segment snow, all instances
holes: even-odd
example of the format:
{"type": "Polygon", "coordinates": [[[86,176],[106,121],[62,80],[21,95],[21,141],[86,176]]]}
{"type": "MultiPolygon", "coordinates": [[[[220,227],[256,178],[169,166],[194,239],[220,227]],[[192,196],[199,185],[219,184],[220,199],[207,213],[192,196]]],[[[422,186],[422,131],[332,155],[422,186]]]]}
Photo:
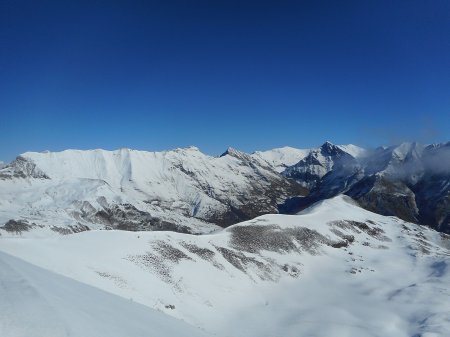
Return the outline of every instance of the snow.
{"type": "MultiPolygon", "coordinates": [[[[207,156],[194,146],[161,152],[149,152],[123,148],[115,151],[97,150],[67,150],[59,152],[25,152],[16,163],[17,167],[8,166],[0,171],[0,226],[10,220],[25,220],[34,225],[30,232],[21,232],[26,236],[38,236],[57,235],[54,229],[86,226],[93,230],[108,227],[107,220],[96,217],[97,212],[109,211],[117,205],[129,204],[155,219],[161,220],[194,233],[206,233],[220,229],[213,221],[235,208],[247,207],[243,200],[257,200],[263,191],[274,185],[287,184],[286,180],[277,174],[317,150],[298,149],[287,147],[261,152],[250,155],[231,148],[222,157],[207,156]]],[[[273,201],[267,196],[261,202],[266,212],[277,212],[276,203],[282,203],[288,195],[280,195],[279,200],[273,201]]],[[[354,154],[363,151],[354,145],[339,146],[354,154]]],[[[329,165],[311,168],[323,175],[330,169],[329,165]]],[[[15,236],[0,229],[2,235],[15,236]]]]}
{"type": "Polygon", "coordinates": [[[335,145],[327,141],[320,147],[315,149],[311,149],[308,153],[302,160],[295,164],[287,167],[282,173],[285,176],[295,180],[310,190],[316,189],[318,183],[327,173],[331,172],[337,163],[350,162],[364,157],[368,154],[367,150],[351,144],[345,145],[335,145]]]}
{"type": "Polygon", "coordinates": [[[348,144],[346,145],[337,145],[340,149],[348,153],[354,157],[355,158],[359,158],[365,156],[368,152],[368,150],[352,144],[348,144]]]}
{"type": "Polygon", "coordinates": [[[251,156],[256,159],[262,160],[264,162],[275,168],[277,172],[281,172],[280,173],[286,169],[286,167],[291,166],[297,163],[308,155],[311,149],[300,149],[289,147],[283,147],[265,151],[258,151],[254,152],[251,156]]]}
{"type": "MultiPolygon", "coordinates": [[[[122,297],[126,303],[139,303],[204,329],[209,336],[217,335],[238,337],[313,336],[322,337],[363,336],[445,336],[450,329],[448,314],[450,310],[450,249],[450,238],[432,230],[391,217],[386,217],[361,209],[349,197],[340,196],[321,202],[297,215],[265,215],[212,234],[200,236],[169,232],[90,231],[72,235],[44,238],[0,238],[0,251],[13,255],[37,266],[122,297]],[[290,232],[302,238],[298,242],[288,236],[290,232]],[[334,247],[325,241],[348,244],[334,247]]],[[[100,306],[109,301],[92,294],[93,302],[100,306]]],[[[61,301],[78,304],[77,299],[64,297],[61,301]]],[[[77,296],[82,297],[93,289],[76,291],[77,296]]],[[[110,322],[123,322],[113,315],[110,322]]],[[[16,265],[1,254],[1,260],[16,265]]],[[[76,317],[80,312],[73,308],[72,314],[76,317]]],[[[30,273],[27,279],[34,279],[34,272],[30,273]]],[[[53,280],[48,289],[56,286],[53,280]]],[[[130,332],[121,335],[132,336],[130,332]]]]}
{"type": "MultiPolygon", "coordinates": [[[[257,151],[250,155],[254,158],[275,168],[276,171],[280,173],[284,171],[289,167],[298,163],[309,155],[316,153],[320,153],[320,148],[304,149],[299,149],[285,146],[287,147],[277,148],[266,151],[257,151]]],[[[336,145],[338,148],[356,158],[360,158],[367,154],[367,150],[358,146],[351,144],[345,145],[336,145]]],[[[335,146],[329,142],[325,142],[332,146],[335,146]]],[[[326,162],[323,159],[322,162],[326,162]]]]}
{"type": "MultiPolygon", "coordinates": [[[[12,171],[2,171],[0,175],[0,225],[11,219],[24,219],[37,224],[31,232],[15,233],[0,229],[0,337],[31,336],[195,336],[199,335],[240,337],[311,336],[324,337],[363,336],[446,336],[450,330],[450,238],[427,228],[364,210],[348,197],[340,196],[322,201],[295,215],[270,214],[237,224],[223,230],[199,218],[219,212],[227,206],[220,199],[233,203],[262,180],[259,173],[271,179],[280,179],[279,172],[311,155],[319,163],[307,168],[320,176],[332,169],[332,160],[327,161],[319,149],[305,150],[286,147],[249,155],[231,148],[221,157],[207,156],[194,147],[162,152],[135,151],[130,149],[25,153],[23,167],[36,177],[5,179],[12,171]],[[196,235],[167,232],[130,232],[104,229],[104,224],[88,221],[81,215],[100,210],[111,204],[130,204],[155,216],[190,228],[196,235]],[[92,230],[64,236],[51,228],[86,224],[92,230]],[[260,164],[255,171],[254,163],[260,164]]],[[[380,150],[380,165],[386,172],[399,161],[415,160],[422,149],[413,144],[403,144],[398,147],[380,150]]],[[[336,146],[356,158],[365,157],[366,151],[352,144],[336,146]]]]}
{"type": "Polygon", "coordinates": [[[80,337],[97,337],[101,336],[116,337],[149,337],[208,336],[205,333],[180,321],[127,299],[119,297],[35,266],[0,251],[0,337],[63,337],[67,336],[80,337]]]}

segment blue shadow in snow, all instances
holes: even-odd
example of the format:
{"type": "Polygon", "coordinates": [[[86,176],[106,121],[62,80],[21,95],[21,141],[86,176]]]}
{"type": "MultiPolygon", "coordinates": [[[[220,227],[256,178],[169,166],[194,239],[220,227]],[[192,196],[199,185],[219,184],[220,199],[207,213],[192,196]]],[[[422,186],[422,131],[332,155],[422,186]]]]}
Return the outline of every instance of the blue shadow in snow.
{"type": "Polygon", "coordinates": [[[432,271],[432,272],[430,275],[430,276],[441,277],[445,275],[447,271],[448,267],[448,265],[446,261],[438,261],[440,262],[435,262],[431,265],[432,271]]]}

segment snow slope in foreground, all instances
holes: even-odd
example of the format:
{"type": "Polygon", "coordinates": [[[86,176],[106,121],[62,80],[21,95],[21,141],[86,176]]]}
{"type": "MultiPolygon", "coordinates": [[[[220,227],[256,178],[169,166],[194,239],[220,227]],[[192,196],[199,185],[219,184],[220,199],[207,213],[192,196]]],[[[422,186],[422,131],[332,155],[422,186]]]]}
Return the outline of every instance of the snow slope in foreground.
{"type": "Polygon", "coordinates": [[[426,228],[391,217],[384,217],[359,208],[347,198],[341,196],[323,202],[298,215],[268,215],[235,225],[215,234],[198,236],[169,232],[148,232],[94,231],[48,239],[6,238],[0,239],[0,249],[39,266],[164,312],[206,330],[210,336],[215,334],[233,337],[269,336],[372,337],[446,336],[450,328],[450,250],[449,237],[426,228]]]}
{"type": "Polygon", "coordinates": [[[4,253],[0,251],[0,337],[61,337],[65,336],[82,337],[120,337],[203,336],[207,335],[183,322],[175,319],[144,306],[54,273],[40,268],[4,253]]]}

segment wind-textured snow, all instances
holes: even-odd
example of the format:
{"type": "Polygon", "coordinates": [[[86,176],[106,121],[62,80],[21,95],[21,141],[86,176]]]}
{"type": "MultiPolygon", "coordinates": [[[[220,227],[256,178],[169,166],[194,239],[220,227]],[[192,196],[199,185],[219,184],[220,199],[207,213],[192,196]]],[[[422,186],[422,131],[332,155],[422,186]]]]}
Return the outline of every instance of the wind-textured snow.
{"type": "Polygon", "coordinates": [[[164,312],[205,330],[208,335],[243,337],[261,336],[376,337],[446,336],[450,330],[450,241],[448,236],[424,227],[402,221],[397,218],[378,215],[360,208],[348,197],[340,196],[319,203],[297,215],[265,215],[212,234],[201,236],[169,232],[92,231],[45,239],[1,238],[0,245],[1,250],[33,264],[164,312]]]}
{"type": "Polygon", "coordinates": [[[196,337],[208,335],[187,324],[130,300],[117,296],[38,267],[4,253],[0,251],[0,337],[98,337],[102,336],[115,337],[170,337],[187,336],[196,337]]]}

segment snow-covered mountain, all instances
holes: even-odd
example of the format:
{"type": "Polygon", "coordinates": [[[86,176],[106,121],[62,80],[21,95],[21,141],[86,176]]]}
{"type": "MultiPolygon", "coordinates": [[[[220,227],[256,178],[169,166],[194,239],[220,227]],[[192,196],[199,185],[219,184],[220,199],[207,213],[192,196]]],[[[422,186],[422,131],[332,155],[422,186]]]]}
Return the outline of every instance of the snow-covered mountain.
{"type": "Polygon", "coordinates": [[[45,236],[49,233],[70,233],[90,229],[113,228],[132,230],[173,230],[183,232],[204,233],[267,213],[293,213],[318,201],[343,193],[350,195],[366,208],[384,215],[396,215],[405,220],[428,225],[441,231],[450,232],[450,143],[424,146],[416,143],[405,143],[395,146],[366,150],[354,145],[335,145],[326,141],[321,147],[307,150],[287,147],[249,154],[230,148],[220,158],[203,154],[195,147],[162,152],[149,152],[124,149],[113,151],[96,150],[88,151],[69,150],[56,153],[25,153],[0,170],[0,232],[23,232],[31,229],[45,236]],[[306,188],[311,191],[306,198],[306,188]]]}
{"type": "Polygon", "coordinates": [[[0,169],[0,318],[0,336],[14,337],[75,336],[217,336],[230,337],[321,336],[396,336],[445,336],[449,330],[450,236],[411,222],[423,223],[445,232],[450,226],[450,143],[425,146],[413,143],[367,151],[352,145],[334,145],[327,142],[318,148],[307,150],[284,148],[249,154],[230,148],[218,157],[207,156],[194,147],[162,152],[135,151],[130,149],[25,153],[0,169]],[[283,212],[304,208],[298,215],[279,215],[279,206],[283,212]]]}
{"type": "Polygon", "coordinates": [[[278,172],[283,172],[287,168],[297,163],[304,158],[310,153],[311,149],[298,149],[290,147],[284,147],[265,151],[257,151],[251,154],[252,157],[260,161],[264,164],[268,165],[272,167],[278,172]]]}
{"type": "Polygon", "coordinates": [[[310,150],[308,154],[298,162],[283,171],[283,175],[297,181],[309,189],[314,189],[322,178],[329,172],[339,166],[345,165],[349,162],[354,161],[358,158],[362,157],[367,151],[354,145],[335,145],[327,141],[320,148],[310,150]]]}
{"type": "MultiPolygon", "coordinates": [[[[167,232],[90,231],[64,236],[28,239],[17,236],[0,238],[1,295],[0,327],[38,323],[41,316],[50,327],[77,325],[71,336],[89,336],[91,326],[101,331],[123,325],[124,336],[184,336],[193,330],[181,333],[175,330],[181,327],[168,319],[163,321],[149,309],[155,309],[203,329],[208,336],[258,337],[293,336],[329,337],[333,336],[374,337],[446,336],[450,330],[449,312],[450,308],[450,237],[429,228],[373,213],[358,207],[349,197],[340,196],[321,202],[297,215],[264,215],[208,235],[195,235],[167,232]],[[63,280],[49,275],[50,271],[123,297],[123,301],[63,280]],[[42,313],[36,316],[13,317],[24,313],[23,308],[42,308],[42,313]],[[23,262],[17,262],[3,253],[12,255],[46,270],[46,274],[23,262]],[[154,334],[141,334],[139,329],[150,329],[157,323],[161,332],[154,334]],[[147,314],[148,324],[143,324],[141,318],[147,314]],[[147,313],[135,303],[149,307],[147,313]],[[7,302],[2,301],[6,290],[7,302]]],[[[34,337],[50,336],[44,333],[33,333],[34,337]]],[[[55,333],[57,337],[66,335],[55,333]]]]}
{"type": "Polygon", "coordinates": [[[296,180],[303,185],[311,188],[310,195],[306,198],[296,198],[286,203],[286,210],[294,211],[305,207],[317,201],[344,193],[354,198],[364,207],[375,212],[386,215],[394,215],[408,221],[424,224],[450,234],[450,142],[425,146],[417,143],[405,143],[395,146],[368,151],[362,151],[355,153],[346,152],[342,147],[327,143],[322,146],[318,152],[313,152],[298,163],[286,169],[283,174],[296,180]]]}
{"type": "Polygon", "coordinates": [[[0,222],[3,235],[31,230],[45,236],[51,233],[70,233],[90,229],[113,228],[131,230],[172,230],[198,233],[207,232],[264,214],[277,212],[277,205],[289,197],[306,194],[306,190],[294,181],[284,178],[268,165],[242,152],[230,148],[221,157],[214,157],[203,154],[195,147],[162,152],[149,152],[124,149],[113,151],[96,150],[88,151],[68,150],[60,152],[26,152],[0,170],[0,222]]]}
{"type": "MultiPolygon", "coordinates": [[[[299,149],[288,147],[278,148],[266,151],[257,151],[251,154],[252,157],[263,162],[273,167],[276,171],[280,173],[284,171],[293,173],[296,169],[301,172],[302,163],[308,163],[317,161],[323,165],[324,169],[315,168],[311,168],[311,171],[319,171],[320,176],[327,172],[333,165],[331,157],[337,152],[341,153],[345,153],[356,158],[362,157],[367,151],[367,150],[352,144],[344,145],[334,145],[327,141],[320,148],[304,149],[299,149]]],[[[298,179],[306,186],[310,185],[302,179],[298,179]]]]}

